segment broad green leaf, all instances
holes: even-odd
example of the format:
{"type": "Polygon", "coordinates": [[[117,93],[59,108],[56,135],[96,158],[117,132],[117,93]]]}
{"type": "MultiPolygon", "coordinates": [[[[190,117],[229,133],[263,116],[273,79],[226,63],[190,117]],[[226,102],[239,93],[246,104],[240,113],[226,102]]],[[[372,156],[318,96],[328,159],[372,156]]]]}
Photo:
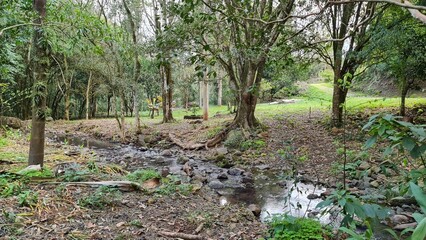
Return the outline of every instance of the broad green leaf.
{"type": "Polygon", "coordinates": [[[333,205],[333,201],[329,200],[331,199],[327,199],[321,202],[316,205],[316,208],[323,208],[331,205],[332,203],[333,205]]]}
{"type": "Polygon", "coordinates": [[[418,213],[413,213],[413,215],[412,215],[416,222],[419,223],[425,218],[426,218],[426,215],[418,213]]]}
{"type": "Polygon", "coordinates": [[[400,239],[394,230],[392,229],[387,228],[387,229],[384,230],[386,231],[391,235],[392,235],[393,238],[397,240],[399,240],[400,239]]]}
{"type": "Polygon", "coordinates": [[[422,156],[423,152],[422,152],[420,147],[416,145],[415,145],[413,149],[410,152],[410,156],[414,158],[420,158],[422,156]]]}
{"type": "Polygon", "coordinates": [[[407,136],[405,136],[402,140],[402,144],[405,149],[409,151],[413,150],[413,149],[416,145],[416,143],[411,137],[407,136]]]}
{"type": "Polygon", "coordinates": [[[426,214],[426,195],[421,188],[414,183],[412,182],[410,182],[410,188],[412,192],[412,193],[415,198],[417,202],[420,206],[424,214],[425,212],[426,214]]]}
{"type": "Polygon", "coordinates": [[[426,133],[424,128],[420,127],[416,127],[412,126],[414,127],[410,127],[410,130],[414,133],[420,137],[425,138],[426,138],[426,133]]]}
{"type": "Polygon", "coordinates": [[[340,227],[339,230],[340,231],[341,231],[348,234],[353,238],[351,239],[360,240],[364,240],[363,236],[348,228],[344,227],[340,227]]]}
{"type": "Polygon", "coordinates": [[[418,225],[415,229],[412,235],[412,239],[415,240],[419,239],[417,240],[425,239],[426,237],[426,218],[424,218],[418,225]]]}
{"type": "Polygon", "coordinates": [[[371,148],[373,146],[377,139],[377,136],[375,135],[371,137],[366,141],[366,142],[364,146],[366,148],[371,148]]]}

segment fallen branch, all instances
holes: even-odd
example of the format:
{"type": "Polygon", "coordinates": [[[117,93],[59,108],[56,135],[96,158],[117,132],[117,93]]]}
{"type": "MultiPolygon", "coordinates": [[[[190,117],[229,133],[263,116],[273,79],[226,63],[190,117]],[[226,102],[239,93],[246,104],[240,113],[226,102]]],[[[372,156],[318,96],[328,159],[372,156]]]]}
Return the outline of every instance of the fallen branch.
{"type": "Polygon", "coordinates": [[[209,239],[199,235],[188,234],[176,232],[171,232],[161,231],[160,230],[159,235],[166,237],[175,238],[179,238],[187,240],[207,240],[209,239]]]}
{"type": "Polygon", "coordinates": [[[103,186],[112,187],[117,188],[122,191],[134,191],[141,190],[144,188],[139,184],[134,182],[128,181],[102,181],[98,182],[46,182],[42,184],[63,184],[69,186],[87,186],[95,188],[103,186]]]}

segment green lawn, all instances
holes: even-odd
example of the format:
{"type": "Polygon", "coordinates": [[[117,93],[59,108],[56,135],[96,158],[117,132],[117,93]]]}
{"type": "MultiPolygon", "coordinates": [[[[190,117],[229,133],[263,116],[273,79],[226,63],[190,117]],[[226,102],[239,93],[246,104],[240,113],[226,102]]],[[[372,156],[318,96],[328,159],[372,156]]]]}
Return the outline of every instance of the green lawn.
{"type": "MultiPolygon", "coordinates": [[[[310,108],[313,111],[321,110],[322,111],[329,111],[331,108],[332,92],[332,85],[329,83],[316,83],[310,85],[306,93],[302,96],[295,98],[296,102],[287,104],[278,104],[272,105],[268,103],[262,103],[257,105],[256,110],[256,115],[261,118],[270,117],[286,113],[308,112],[310,108]]],[[[400,103],[400,98],[390,98],[370,97],[358,92],[351,92],[347,99],[347,111],[359,111],[365,109],[367,109],[398,107],[400,103]]],[[[220,114],[224,114],[228,113],[227,106],[209,106],[209,116],[213,116],[218,113],[220,114]]],[[[173,114],[174,118],[178,120],[182,120],[184,115],[192,115],[191,111],[183,109],[174,109],[173,114]]],[[[407,98],[406,102],[407,108],[419,103],[426,104],[426,98],[407,98]]],[[[142,114],[143,122],[148,123],[158,123],[162,118],[161,114],[153,119],[149,119],[149,113],[145,111],[142,114]]],[[[201,109],[196,112],[199,115],[203,114],[201,109]]]]}

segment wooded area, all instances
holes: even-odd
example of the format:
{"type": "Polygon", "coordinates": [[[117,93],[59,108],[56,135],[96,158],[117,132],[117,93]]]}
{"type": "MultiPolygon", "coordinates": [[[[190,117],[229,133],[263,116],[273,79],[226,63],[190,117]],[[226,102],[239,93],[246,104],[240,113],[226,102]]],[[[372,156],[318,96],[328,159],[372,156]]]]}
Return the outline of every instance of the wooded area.
{"type": "Polygon", "coordinates": [[[69,239],[131,239],[135,238],[226,239],[305,239],[413,239],[426,239],[426,132],[426,1],[362,0],[320,1],[272,0],[237,1],[193,0],[178,1],[104,0],[2,0],[0,6],[0,202],[6,205],[0,217],[0,239],[41,239],[58,237],[69,239]],[[113,226],[103,220],[114,216],[114,207],[120,221],[113,226]],[[69,215],[55,218],[49,223],[49,216],[60,211],[69,215]],[[74,224],[64,221],[75,218],[74,224]],[[152,213],[152,218],[140,217],[152,213]]]}

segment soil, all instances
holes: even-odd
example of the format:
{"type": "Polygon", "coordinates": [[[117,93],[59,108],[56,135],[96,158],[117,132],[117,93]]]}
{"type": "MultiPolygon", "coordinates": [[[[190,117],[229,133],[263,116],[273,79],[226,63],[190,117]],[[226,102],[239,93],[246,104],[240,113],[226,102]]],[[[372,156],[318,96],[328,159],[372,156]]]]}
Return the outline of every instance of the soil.
{"type": "MultiPolygon", "coordinates": [[[[91,188],[72,186],[60,187],[56,184],[41,184],[57,179],[33,179],[28,185],[30,190],[38,193],[38,201],[30,207],[19,207],[20,197],[0,198],[3,213],[0,217],[0,239],[167,239],[159,233],[165,231],[193,234],[212,239],[256,239],[266,236],[267,227],[242,203],[220,206],[220,196],[205,184],[186,195],[178,191],[171,194],[158,194],[152,191],[143,191],[123,192],[120,199],[100,209],[84,207],[77,204],[80,199],[93,195],[95,190],[91,188]]],[[[342,162],[342,156],[337,153],[343,141],[347,141],[348,149],[359,150],[365,140],[365,134],[359,130],[372,113],[367,113],[349,116],[346,137],[343,139],[343,130],[327,127],[325,113],[316,111],[309,113],[290,114],[262,120],[263,127],[255,133],[248,133],[252,139],[262,140],[267,144],[261,148],[245,150],[219,147],[197,150],[182,150],[170,140],[169,133],[174,133],[182,142],[191,143],[205,142],[232,120],[233,115],[224,115],[216,116],[205,122],[185,120],[168,124],[146,124],[139,133],[135,133],[130,125],[127,129],[125,138],[121,136],[115,119],[97,119],[82,121],[59,121],[49,122],[46,128],[48,137],[65,135],[96,138],[113,143],[135,146],[142,150],[153,149],[160,151],[167,149],[176,155],[186,155],[204,161],[220,164],[225,160],[232,166],[243,169],[248,172],[255,167],[288,173],[307,182],[318,182],[326,186],[335,186],[341,179],[341,172],[334,170],[333,163],[342,162]]],[[[93,151],[82,146],[77,154],[66,154],[77,149],[74,147],[50,139],[46,146],[45,166],[52,167],[61,162],[74,162],[86,167],[90,161],[98,162],[100,158],[93,151]]],[[[113,180],[126,173],[127,160],[118,162],[118,167],[104,166],[104,172],[90,177],[94,180],[113,180]]],[[[26,152],[29,144],[25,138],[29,129],[10,147],[26,152]]],[[[25,163],[7,163],[0,166],[0,173],[16,167],[25,163]]]]}

